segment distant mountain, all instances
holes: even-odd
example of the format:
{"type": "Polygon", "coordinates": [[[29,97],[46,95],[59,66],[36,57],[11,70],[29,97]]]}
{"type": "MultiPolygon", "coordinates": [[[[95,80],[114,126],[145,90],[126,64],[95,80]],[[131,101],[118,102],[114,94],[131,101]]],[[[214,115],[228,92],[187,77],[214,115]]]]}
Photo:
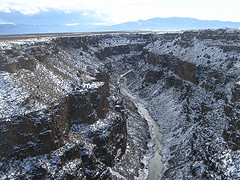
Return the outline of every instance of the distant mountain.
{"type": "Polygon", "coordinates": [[[154,18],[146,20],[141,20],[108,26],[107,26],[105,22],[97,17],[94,12],[88,11],[74,12],[66,13],[59,11],[52,10],[52,11],[41,12],[37,14],[31,15],[25,15],[17,11],[9,13],[0,12],[0,34],[14,34],[49,33],[72,32],[106,31],[113,31],[136,30],[177,30],[200,29],[215,28],[236,27],[240,27],[240,22],[220,21],[212,20],[214,21],[204,20],[200,20],[192,18],[182,18],[178,17],[164,18],[154,18]]]}
{"type": "Polygon", "coordinates": [[[41,12],[36,14],[30,15],[25,15],[19,12],[14,11],[10,13],[0,12],[0,34],[16,34],[39,33],[46,33],[67,32],[72,32],[91,31],[95,30],[98,26],[97,24],[105,23],[96,16],[94,12],[88,11],[72,12],[66,13],[62,11],[53,10],[51,11],[41,12]]]}
{"type": "Polygon", "coordinates": [[[172,18],[160,18],[156,17],[151,19],[145,20],[140,20],[132,22],[128,22],[111,26],[111,30],[179,30],[200,29],[215,28],[236,27],[240,27],[240,22],[221,21],[213,20],[200,20],[192,18],[170,17],[172,18]]]}

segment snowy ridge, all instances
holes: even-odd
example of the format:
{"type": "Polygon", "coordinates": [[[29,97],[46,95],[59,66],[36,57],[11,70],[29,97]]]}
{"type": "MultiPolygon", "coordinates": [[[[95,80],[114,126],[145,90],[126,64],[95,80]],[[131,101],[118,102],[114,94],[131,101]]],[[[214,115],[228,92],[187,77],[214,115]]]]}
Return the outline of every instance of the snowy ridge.
{"type": "MultiPolygon", "coordinates": [[[[29,38],[6,40],[1,40],[0,45],[1,51],[0,60],[1,84],[0,99],[1,105],[0,112],[2,121],[0,123],[1,130],[0,157],[0,172],[1,178],[17,178],[26,177],[32,179],[39,177],[43,177],[47,179],[56,178],[61,179],[75,177],[86,179],[90,178],[101,179],[108,177],[116,177],[118,173],[125,177],[138,177],[141,169],[148,170],[141,164],[143,156],[147,149],[148,134],[147,123],[133,110],[129,110],[123,106],[122,98],[114,82],[110,79],[106,65],[108,60],[100,59],[105,47],[109,47],[113,54],[122,54],[130,41],[133,46],[128,56],[140,55],[139,47],[144,46],[148,38],[136,38],[136,34],[128,34],[86,35],[59,37],[29,38]],[[128,160],[141,159],[130,165],[128,160]],[[132,134],[127,136],[127,129],[132,134]],[[141,133],[139,129],[137,125],[141,125],[141,133]],[[112,167],[113,171],[109,171],[108,167],[112,167]]],[[[124,106],[132,106],[130,102],[124,102],[124,106]]],[[[111,54],[107,54],[106,58],[110,58],[111,54]]]]}
{"type": "Polygon", "coordinates": [[[238,165],[239,158],[230,158],[239,156],[239,141],[231,133],[235,133],[239,134],[239,127],[230,125],[238,122],[238,116],[239,92],[237,83],[239,78],[239,60],[240,33],[238,29],[232,30],[209,30],[184,32],[180,34],[165,35],[165,38],[159,35],[155,35],[156,42],[145,47],[147,52],[144,60],[139,62],[132,76],[129,76],[128,85],[129,89],[140,98],[147,108],[148,107],[152,117],[159,123],[163,137],[163,148],[162,152],[164,167],[164,172],[161,177],[163,179],[204,178],[225,179],[239,178],[239,169],[238,165]],[[222,159],[228,159],[228,163],[222,159]],[[228,113],[228,108],[232,109],[228,113]],[[234,152],[230,149],[234,148],[234,152]]]}
{"type": "Polygon", "coordinates": [[[160,130],[163,135],[163,147],[161,153],[163,160],[164,168],[160,178],[165,179],[239,179],[239,141],[240,129],[239,125],[240,75],[240,29],[219,29],[217,30],[185,31],[181,32],[113,33],[86,35],[51,36],[44,38],[28,38],[20,40],[1,40],[0,71],[0,101],[1,129],[2,139],[0,144],[1,164],[1,176],[10,178],[21,177],[33,178],[36,176],[48,179],[55,178],[61,179],[79,177],[83,179],[91,178],[102,179],[109,177],[116,178],[143,178],[148,175],[146,157],[151,154],[151,146],[147,147],[149,140],[148,125],[137,112],[133,103],[119,94],[118,77],[129,70],[134,69],[127,77],[127,87],[148,109],[151,115],[160,125],[160,130]],[[22,144],[14,144],[15,137],[19,137],[22,144]],[[33,154],[29,158],[25,152],[33,154]],[[10,159],[10,163],[5,159],[7,155],[10,159]],[[13,159],[21,154],[20,159],[13,159]]]}

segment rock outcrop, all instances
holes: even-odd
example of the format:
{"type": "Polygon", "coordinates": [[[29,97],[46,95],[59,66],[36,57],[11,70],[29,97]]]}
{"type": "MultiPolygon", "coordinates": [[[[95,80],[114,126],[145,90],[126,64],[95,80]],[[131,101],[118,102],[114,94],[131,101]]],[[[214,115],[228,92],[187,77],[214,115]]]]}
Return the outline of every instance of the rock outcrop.
{"type": "Polygon", "coordinates": [[[16,178],[20,177],[31,178],[74,178],[101,179],[110,175],[106,167],[113,167],[116,157],[120,158],[125,152],[127,139],[126,119],[123,106],[120,110],[115,110],[115,106],[121,106],[117,103],[120,97],[119,92],[114,89],[110,89],[109,80],[109,75],[105,71],[100,61],[94,61],[92,56],[81,49],[84,49],[85,37],[79,37],[74,39],[66,37],[57,39],[30,40],[30,42],[8,41],[2,42],[1,51],[1,105],[0,109],[1,115],[0,125],[1,129],[0,142],[1,174],[2,178],[16,178]],[[111,106],[108,104],[111,98],[111,106]],[[79,45],[78,41],[84,43],[79,45]],[[116,97],[112,97],[114,92],[116,97]],[[27,162],[30,166],[25,166],[27,162]]]}
{"type": "Polygon", "coordinates": [[[164,169],[159,178],[166,179],[224,179],[239,178],[240,144],[239,106],[240,94],[239,72],[240,34],[239,30],[229,29],[220,29],[166,33],[143,33],[112,33],[83,35],[66,35],[44,38],[38,37],[7,40],[1,40],[0,45],[0,147],[0,174],[2,178],[22,179],[26,178],[71,179],[132,179],[136,178],[147,179],[148,171],[146,162],[151,157],[152,149],[149,145],[150,139],[148,123],[139,115],[135,106],[119,92],[118,77],[132,68],[132,72],[128,74],[126,84],[130,91],[148,108],[151,115],[159,124],[163,135],[163,147],[162,152],[164,169]]]}
{"type": "Polygon", "coordinates": [[[239,178],[239,168],[233,164],[239,164],[239,128],[238,102],[239,52],[236,50],[239,46],[239,40],[240,34],[238,30],[213,30],[193,31],[180,33],[170,34],[168,38],[164,38],[157,34],[156,40],[153,45],[146,46],[144,53],[145,59],[140,61],[135,69],[135,74],[129,77],[129,87],[133,93],[138,95],[145,103],[154,118],[159,123],[164,136],[162,153],[164,166],[164,171],[160,178],[165,179],[203,178],[224,179],[239,178]],[[139,82],[134,80],[139,78],[139,82]]]}

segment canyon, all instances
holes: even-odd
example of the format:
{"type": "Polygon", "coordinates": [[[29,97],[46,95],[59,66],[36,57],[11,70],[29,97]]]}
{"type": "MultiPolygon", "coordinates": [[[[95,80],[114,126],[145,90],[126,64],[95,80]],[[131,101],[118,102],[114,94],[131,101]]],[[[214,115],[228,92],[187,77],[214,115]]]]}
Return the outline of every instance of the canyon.
{"type": "Polygon", "coordinates": [[[240,29],[222,29],[210,30],[200,30],[169,32],[118,32],[82,33],[6,36],[0,36],[0,170],[0,179],[151,179],[151,160],[155,153],[155,140],[152,126],[141,113],[140,109],[130,96],[130,94],[137,99],[139,105],[145,106],[153,120],[154,119],[162,136],[160,152],[162,168],[157,176],[160,179],[236,179],[240,177],[240,120],[240,29]],[[129,95],[123,93],[119,79],[123,74],[125,79],[122,84],[129,95]]]}

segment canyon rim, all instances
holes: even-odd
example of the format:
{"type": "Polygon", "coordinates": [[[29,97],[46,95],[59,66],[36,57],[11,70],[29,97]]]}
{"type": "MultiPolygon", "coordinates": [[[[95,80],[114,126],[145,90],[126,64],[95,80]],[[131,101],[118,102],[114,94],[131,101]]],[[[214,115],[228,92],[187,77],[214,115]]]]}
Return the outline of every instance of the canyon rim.
{"type": "Polygon", "coordinates": [[[159,126],[162,136],[162,147],[161,151],[163,170],[159,175],[159,179],[236,179],[240,177],[240,124],[239,120],[240,112],[240,29],[217,29],[215,30],[204,30],[169,32],[128,32],[82,33],[31,35],[7,36],[0,36],[0,170],[1,179],[142,179],[148,179],[149,173],[148,164],[154,153],[154,142],[151,135],[151,125],[144,119],[131,99],[121,93],[118,80],[121,75],[131,70],[125,77],[125,85],[127,90],[136,97],[148,109],[149,113],[159,126]]]}

